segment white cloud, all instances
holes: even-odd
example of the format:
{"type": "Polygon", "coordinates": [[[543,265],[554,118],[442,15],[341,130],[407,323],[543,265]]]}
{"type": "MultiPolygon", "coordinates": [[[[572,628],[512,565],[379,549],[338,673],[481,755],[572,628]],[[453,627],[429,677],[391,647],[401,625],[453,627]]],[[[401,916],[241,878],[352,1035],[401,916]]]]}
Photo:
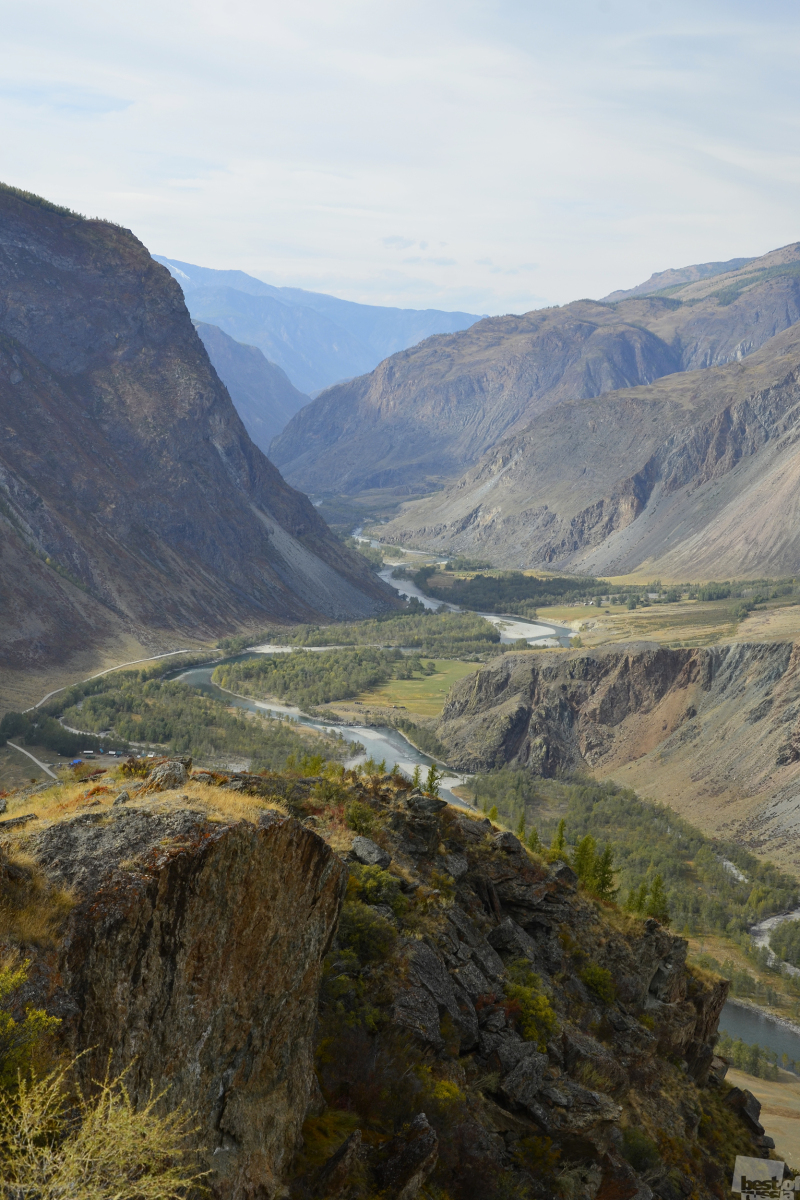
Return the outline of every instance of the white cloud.
{"type": "Polygon", "coordinates": [[[647,5],[635,1],[441,0],[338,1],[175,0],[29,1],[5,8],[0,96],[4,180],[130,227],[156,252],[208,266],[240,268],[268,279],[376,303],[513,311],[629,286],[668,266],[758,253],[800,237],[796,208],[800,11],[783,0],[759,6],[739,0],[647,5]],[[427,250],[447,244],[446,260],[427,250]]]}

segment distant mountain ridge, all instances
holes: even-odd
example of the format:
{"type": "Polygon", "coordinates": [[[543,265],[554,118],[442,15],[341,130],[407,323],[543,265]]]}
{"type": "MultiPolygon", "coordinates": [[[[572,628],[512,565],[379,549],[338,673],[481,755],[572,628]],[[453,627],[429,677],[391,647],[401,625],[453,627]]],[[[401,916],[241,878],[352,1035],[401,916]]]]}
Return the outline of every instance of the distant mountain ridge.
{"type": "Polygon", "coordinates": [[[241,271],[206,268],[154,254],[180,284],[193,319],[217,326],[238,341],[257,346],[266,357],[284,370],[295,387],[306,394],[315,393],[339,381],[372,371],[383,359],[438,333],[447,333],[467,328],[481,317],[470,313],[404,309],[360,304],[303,289],[272,286],[241,271]]]}

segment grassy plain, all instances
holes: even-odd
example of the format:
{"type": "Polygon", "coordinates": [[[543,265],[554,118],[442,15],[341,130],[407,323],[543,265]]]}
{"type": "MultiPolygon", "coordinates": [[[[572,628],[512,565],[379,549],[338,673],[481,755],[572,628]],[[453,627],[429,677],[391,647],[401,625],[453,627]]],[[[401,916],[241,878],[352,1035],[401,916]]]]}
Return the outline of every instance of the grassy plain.
{"type": "Polygon", "coordinates": [[[456,681],[478,669],[478,664],[451,660],[430,660],[436,663],[436,673],[425,677],[408,680],[392,680],[360,694],[357,699],[363,703],[387,707],[393,706],[406,708],[410,716],[437,717],[441,712],[450,688],[456,681]]]}
{"type": "Polygon", "coordinates": [[[737,599],[706,602],[685,600],[674,604],[660,604],[628,610],[625,606],[604,606],[600,608],[581,606],[537,607],[537,615],[544,623],[548,620],[572,625],[585,647],[593,647],[616,642],[639,640],[654,641],[667,646],[707,646],[730,640],[758,641],[791,640],[800,636],[800,605],[794,603],[782,604],[778,600],[740,620],[737,611],[741,603],[737,599]]]}

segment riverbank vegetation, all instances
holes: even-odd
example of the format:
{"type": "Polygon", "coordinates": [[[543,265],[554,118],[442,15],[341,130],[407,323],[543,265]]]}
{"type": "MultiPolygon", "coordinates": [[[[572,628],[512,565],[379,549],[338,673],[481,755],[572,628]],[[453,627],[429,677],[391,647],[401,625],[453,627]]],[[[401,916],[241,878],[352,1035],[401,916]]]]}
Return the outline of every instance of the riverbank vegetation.
{"type": "MultiPolygon", "coordinates": [[[[716,1047],[716,1053],[726,1058],[737,1069],[759,1078],[777,1081],[779,1077],[777,1053],[757,1044],[746,1045],[741,1039],[733,1039],[730,1034],[722,1031],[716,1047]]],[[[796,1071],[796,1063],[784,1054],[780,1065],[785,1069],[796,1071]]]]}
{"type": "Polygon", "coordinates": [[[269,644],[302,647],[354,647],[403,648],[417,651],[421,656],[446,659],[467,658],[478,660],[502,652],[499,633],[493,625],[475,613],[434,613],[418,605],[416,611],[385,614],[379,618],[337,625],[268,626],[257,635],[239,636],[221,640],[218,646],[228,654],[237,654],[254,645],[269,644]]]}
{"type": "Polygon", "coordinates": [[[409,680],[419,676],[425,677],[436,673],[436,663],[422,661],[421,657],[404,655],[399,649],[388,650],[366,647],[313,652],[300,651],[262,656],[221,664],[215,669],[211,679],[219,686],[240,694],[259,699],[271,697],[306,709],[333,701],[351,698],[390,679],[409,680]]]}
{"type": "Polygon", "coordinates": [[[208,762],[247,760],[254,771],[282,769],[289,758],[322,753],[326,759],[344,759],[354,752],[341,736],[321,735],[294,722],[229,708],[223,700],[178,681],[162,678],[174,668],[174,663],[121,671],[67,689],[44,706],[26,714],[6,714],[0,728],[7,738],[15,734],[28,744],[47,745],[63,754],[74,755],[88,749],[126,749],[130,746],[154,747],[208,762]],[[73,734],[65,726],[82,731],[73,734]]]}

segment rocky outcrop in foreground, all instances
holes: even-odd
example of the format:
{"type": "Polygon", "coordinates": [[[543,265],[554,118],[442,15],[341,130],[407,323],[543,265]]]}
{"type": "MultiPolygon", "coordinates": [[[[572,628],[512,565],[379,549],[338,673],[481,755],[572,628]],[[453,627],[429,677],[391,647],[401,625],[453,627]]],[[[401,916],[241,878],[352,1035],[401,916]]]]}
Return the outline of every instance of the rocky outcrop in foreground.
{"type": "Polygon", "coordinates": [[[109,1062],[113,1074],[127,1068],[126,1082],[137,1101],[167,1088],[166,1104],[183,1103],[198,1115],[198,1141],[213,1172],[214,1195],[227,1198],[274,1195],[293,1155],[306,1112],[313,1073],[313,1037],[322,961],[330,943],[341,903],[344,866],[323,840],[294,821],[264,818],[264,824],[210,822],[202,811],[126,807],[85,814],[52,826],[34,839],[37,857],[53,881],[72,887],[79,897],[49,975],[58,984],[48,1006],[64,1017],[64,1034],[72,1049],[86,1052],[79,1065],[85,1081],[102,1076],[109,1062]]]}
{"type": "Polygon", "coordinates": [[[186,1103],[198,1116],[198,1143],[212,1171],[210,1186],[220,1200],[335,1197],[411,1200],[422,1193],[458,1200],[547,1200],[566,1194],[580,1200],[675,1200],[691,1194],[701,1200],[725,1196],[735,1154],[769,1153],[754,1098],[726,1087],[713,1048],[727,983],[686,967],[686,943],[652,920],[642,922],[583,892],[566,862],[551,864],[526,850],[513,835],[412,788],[399,777],[301,779],[283,776],[214,776],[197,772],[183,784],[192,794],[141,789],[116,807],[111,792],[90,810],[40,827],[39,816],[3,835],[9,870],[0,873],[4,894],[24,886],[25,859],[13,866],[14,846],[31,853],[52,884],[71,887],[77,900],[54,949],[34,951],[29,997],[57,1014],[85,1078],[125,1068],[135,1098],[168,1087],[165,1104],[186,1103]]]}

